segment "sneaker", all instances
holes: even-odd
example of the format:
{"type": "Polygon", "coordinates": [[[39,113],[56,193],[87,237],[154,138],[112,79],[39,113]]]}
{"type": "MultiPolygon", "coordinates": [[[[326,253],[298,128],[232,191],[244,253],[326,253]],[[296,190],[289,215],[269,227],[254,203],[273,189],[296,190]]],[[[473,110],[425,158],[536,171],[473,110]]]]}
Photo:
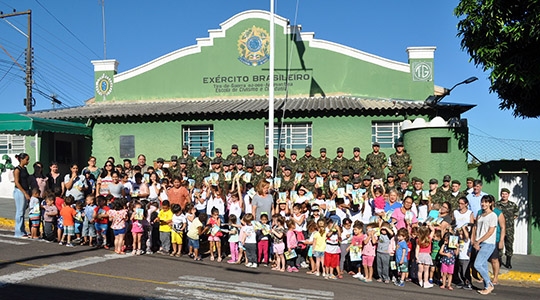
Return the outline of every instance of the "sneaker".
{"type": "Polygon", "coordinates": [[[298,268],[294,267],[293,268],[292,266],[291,271],[296,273],[299,272],[298,268]]]}
{"type": "Polygon", "coordinates": [[[423,287],[424,286],[423,281],[419,281],[418,283],[420,287],[423,287]]]}
{"type": "Polygon", "coordinates": [[[359,273],[361,272],[357,273],[351,277],[358,279],[362,277],[363,277],[361,273],[359,273]]]}
{"type": "Polygon", "coordinates": [[[322,275],[318,272],[315,272],[314,275],[316,276],[320,276],[322,275]]]}
{"type": "Polygon", "coordinates": [[[59,245],[63,246],[65,244],[63,242],[59,242],[59,245]]]}
{"type": "Polygon", "coordinates": [[[289,265],[286,270],[288,271],[286,272],[290,272],[288,273],[292,272],[292,269],[289,265]]]}
{"type": "Polygon", "coordinates": [[[333,275],[328,276],[328,279],[336,280],[338,278],[336,276],[332,274],[333,275]]]}
{"type": "Polygon", "coordinates": [[[237,261],[231,259],[226,262],[229,264],[235,264],[236,262],[237,261]]]}
{"type": "Polygon", "coordinates": [[[404,287],[405,285],[405,283],[404,282],[400,280],[401,281],[397,282],[396,286],[400,287],[404,287]]]}
{"type": "Polygon", "coordinates": [[[467,284],[463,286],[464,291],[465,290],[470,290],[468,291],[472,290],[472,285],[471,284],[467,284]]]}
{"type": "Polygon", "coordinates": [[[424,284],[423,288],[427,289],[428,288],[432,288],[433,286],[433,284],[432,284],[428,282],[429,283],[424,283],[424,284]]]}
{"type": "Polygon", "coordinates": [[[251,263],[247,263],[245,266],[249,268],[251,268],[253,264],[251,263]]]}
{"type": "Polygon", "coordinates": [[[432,284],[433,284],[434,280],[433,282],[433,279],[429,279],[429,283],[432,284]]]}
{"type": "Polygon", "coordinates": [[[309,264],[304,261],[304,263],[303,261],[300,265],[301,268],[308,268],[309,266],[309,264]]]}
{"type": "Polygon", "coordinates": [[[69,247],[73,247],[75,246],[71,243],[67,243],[66,246],[69,247]]]}
{"type": "Polygon", "coordinates": [[[252,263],[250,267],[252,268],[256,268],[259,266],[255,263],[252,263]]]}

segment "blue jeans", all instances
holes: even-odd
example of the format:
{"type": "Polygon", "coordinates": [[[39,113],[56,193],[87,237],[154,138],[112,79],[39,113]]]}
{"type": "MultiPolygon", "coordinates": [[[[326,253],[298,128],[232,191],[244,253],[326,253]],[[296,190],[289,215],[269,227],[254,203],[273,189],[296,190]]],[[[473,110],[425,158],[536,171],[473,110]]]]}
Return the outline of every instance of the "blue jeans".
{"type": "Polygon", "coordinates": [[[16,208],[15,219],[15,237],[20,237],[28,234],[25,230],[25,226],[24,222],[25,216],[25,212],[28,206],[28,202],[25,197],[22,191],[15,187],[13,194],[14,199],[16,208]]]}
{"type": "Polygon", "coordinates": [[[488,261],[495,248],[495,244],[480,243],[480,249],[477,254],[474,264],[475,268],[482,277],[484,282],[484,289],[492,285],[489,275],[488,270],[488,261]]]}

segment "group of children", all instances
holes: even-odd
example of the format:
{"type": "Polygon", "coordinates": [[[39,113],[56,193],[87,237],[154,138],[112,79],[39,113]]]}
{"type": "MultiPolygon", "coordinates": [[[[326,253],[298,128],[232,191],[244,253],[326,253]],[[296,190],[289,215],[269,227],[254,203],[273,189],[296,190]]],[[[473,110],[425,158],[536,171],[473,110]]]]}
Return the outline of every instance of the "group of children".
{"type": "MultiPolygon", "coordinates": [[[[244,263],[247,267],[256,268],[263,265],[279,272],[297,272],[304,267],[308,269],[306,273],[330,279],[342,279],[346,273],[366,283],[375,281],[404,286],[406,281],[412,281],[424,288],[430,288],[439,283],[440,288],[453,289],[453,282],[466,289],[472,289],[469,265],[470,242],[466,227],[456,229],[455,234],[450,231],[443,234],[434,224],[423,224],[397,229],[391,220],[374,215],[366,225],[360,220],[353,221],[348,217],[342,218],[315,203],[304,202],[290,205],[277,200],[271,213],[260,213],[258,217],[251,213],[235,209],[240,195],[230,194],[225,197],[226,215],[215,206],[209,210],[210,214],[197,209],[196,203],[190,202],[183,208],[166,200],[162,202],[101,196],[88,195],[84,202],[75,202],[72,196],[61,197],[61,192],[47,193],[43,201],[39,201],[39,190],[33,190],[30,202],[30,217],[32,238],[39,238],[41,223],[43,239],[71,247],[77,244],[106,248],[113,247],[116,253],[136,255],[156,253],[178,257],[185,253],[195,260],[201,260],[204,249],[210,260],[220,262],[228,256],[227,263],[234,264],[244,263]],[[453,276],[455,269],[458,276],[453,276]]],[[[374,194],[378,199],[381,193],[377,190],[374,194]]]]}

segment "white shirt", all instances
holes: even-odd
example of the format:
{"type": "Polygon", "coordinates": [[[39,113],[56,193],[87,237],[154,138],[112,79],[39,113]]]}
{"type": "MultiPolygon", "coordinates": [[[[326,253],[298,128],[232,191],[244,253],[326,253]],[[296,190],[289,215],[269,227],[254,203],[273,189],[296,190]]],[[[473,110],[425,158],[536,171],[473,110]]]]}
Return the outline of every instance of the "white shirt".
{"type": "MultiPolygon", "coordinates": [[[[498,222],[498,218],[497,215],[493,212],[492,212],[485,216],[480,215],[478,219],[477,224],[476,238],[477,240],[483,237],[488,231],[491,227],[495,227],[496,228],[498,222]]],[[[496,242],[496,230],[494,230],[492,234],[488,239],[484,241],[484,243],[491,244],[495,244],[496,242]]]]}
{"type": "Polygon", "coordinates": [[[245,236],[245,239],[244,244],[256,244],[256,235],[254,229],[252,225],[246,225],[241,228],[241,236],[245,236]]]}
{"type": "Polygon", "coordinates": [[[218,209],[219,216],[220,215],[224,215],[225,213],[225,206],[222,198],[218,198],[212,197],[211,198],[207,200],[206,207],[206,211],[208,215],[211,215],[211,211],[214,207],[218,209]]]}
{"type": "Polygon", "coordinates": [[[470,210],[468,210],[464,213],[462,213],[458,210],[454,210],[454,217],[456,225],[456,228],[459,228],[465,225],[466,224],[470,223],[470,217],[472,213],[472,211],[470,210]]]}
{"type": "Polygon", "coordinates": [[[245,194],[243,198],[244,202],[244,210],[246,214],[251,213],[252,213],[252,209],[251,200],[250,196],[247,194],[245,194]]]}

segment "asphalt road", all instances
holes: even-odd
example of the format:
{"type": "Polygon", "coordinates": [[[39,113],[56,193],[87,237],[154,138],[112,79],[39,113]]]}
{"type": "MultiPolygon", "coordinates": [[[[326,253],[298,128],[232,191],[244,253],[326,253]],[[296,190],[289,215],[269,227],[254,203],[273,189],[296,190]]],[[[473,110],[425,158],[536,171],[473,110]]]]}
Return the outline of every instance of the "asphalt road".
{"type": "MultiPolygon", "coordinates": [[[[409,283],[404,288],[378,283],[363,283],[348,276],[340,280],[328,280],[303,273],[283,273],[272,271],[268,268],[249,269],[242,265],[232,265],[204,260],[198,263],[186,257],[175,258],[153,254],[141,256],[119,255],[107,250],[98,250],[85,246],[70,248],[56,244],[12,238],[12,232],[0,232],[0,299],[103,299],[111,297],[115,299],[258,299],[427,299],[477,299],[482,296],[473,291],[458,290],[424,289],[409,283]]],[[[494,299],[535,299],[540,292],[539,287],[509,286],[498,285],[494,294],[487,297],[494,299]]]]}

